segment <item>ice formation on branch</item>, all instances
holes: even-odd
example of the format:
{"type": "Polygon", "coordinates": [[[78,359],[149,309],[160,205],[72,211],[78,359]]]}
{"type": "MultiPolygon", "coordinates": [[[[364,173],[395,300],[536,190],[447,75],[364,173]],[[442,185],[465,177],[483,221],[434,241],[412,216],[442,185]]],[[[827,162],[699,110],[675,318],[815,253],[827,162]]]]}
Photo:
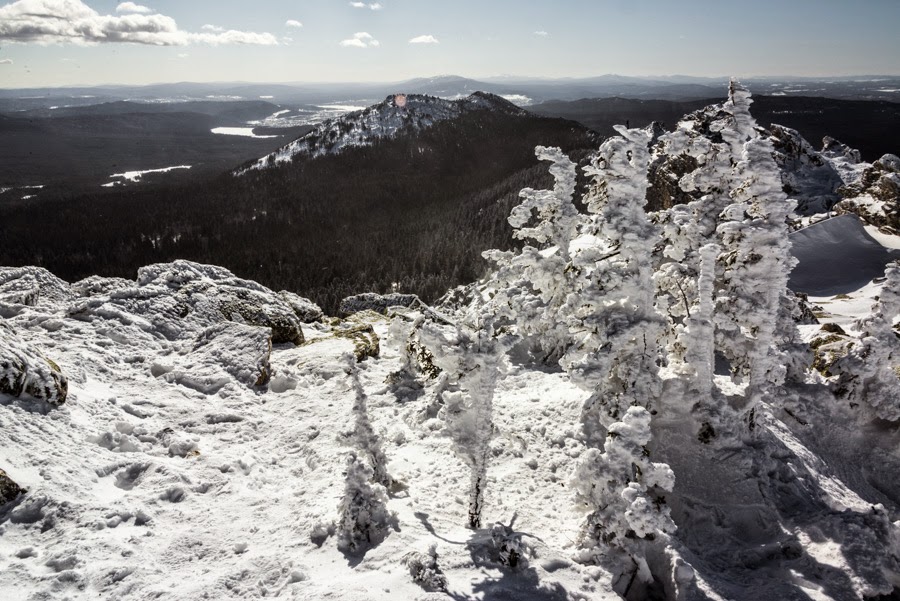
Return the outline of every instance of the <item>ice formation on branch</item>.
{"type": "Polygon", "coordinates": [[[345,491],[339,507],[340,518],[337,527],[337,548],[346,554],[358,554],[381,543],[397,525],[396,517],[386,508],[387,494],[383,486],[373,482],[373,470],[353,452],[348,457],[345,491]]]}

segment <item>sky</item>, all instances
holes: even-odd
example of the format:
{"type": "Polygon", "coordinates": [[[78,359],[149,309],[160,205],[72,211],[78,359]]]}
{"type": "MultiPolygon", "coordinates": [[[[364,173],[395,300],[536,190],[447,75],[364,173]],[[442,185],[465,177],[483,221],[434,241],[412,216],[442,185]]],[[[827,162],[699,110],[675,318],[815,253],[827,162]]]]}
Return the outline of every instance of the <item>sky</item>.
{"type": "Polygon", "coordinates": [[[134,3],[109,0],[0,0],[0,88],[111,84],[141,84],[186,81],[305,82],[400,81],[408,78],[452,74],[475,78],[507,75],[525,77],[586,77],[612,73],[624,75],[765,76],[900,75],[900,0],[415,0],[142,0],[134,3]]]}

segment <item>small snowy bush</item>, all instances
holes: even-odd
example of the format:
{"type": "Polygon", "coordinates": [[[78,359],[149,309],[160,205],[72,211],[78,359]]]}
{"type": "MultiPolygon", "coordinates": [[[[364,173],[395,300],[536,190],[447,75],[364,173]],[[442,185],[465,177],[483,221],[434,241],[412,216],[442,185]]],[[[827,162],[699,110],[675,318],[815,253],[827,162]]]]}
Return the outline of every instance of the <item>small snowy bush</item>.
{"type": "Polygon", "coordinates": [[[372,482],[373,476],[372,469],[354,453],[349,455],[346,478],[345,491],[339,507],[340,516],[337,525],[337,548],[347,554],[359,554],[381,543],[397,525],[396,516],[387,509],[387,493],[382,485],[372,482]]]}
{"type": "Polygon", "coordinates": [[[443,592],[447,590],[448,583],[446,577],[438,565],[437,560],[438,557],[436,549],[436,545],[432,544],[427,553],[413,552],[407,555],[404,559],[404,563],[408,568],[413,581],[425,590],[429,592],[443,592]]]}

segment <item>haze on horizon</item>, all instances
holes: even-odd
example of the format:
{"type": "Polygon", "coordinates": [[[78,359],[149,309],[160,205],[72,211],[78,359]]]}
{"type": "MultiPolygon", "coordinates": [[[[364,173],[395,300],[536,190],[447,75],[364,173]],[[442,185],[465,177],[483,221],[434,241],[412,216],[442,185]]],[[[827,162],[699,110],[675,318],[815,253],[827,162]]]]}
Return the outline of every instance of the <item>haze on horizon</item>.
{"type": "Polygon", "coordinates": [[[566,0],[555,2],[399,0],[361,1],[327,0],[269,0],[262,11],[259,3],[161,0],[118,2],[114,0],[20,0],[0,5],[0,88],[114,84],[136,85],[180,81],[209,82],[385,82],[443,73],[482,78],[507,74],[523,77],[587,77],[610,73],[638,76],[681,74],[693,76],[786,76],[900,75],[900,37],[895,34],[900,18],[900,1],[880,0],[852,3],[835,0],[762,0],[749,7],[745,2],[690,0],[677,3],[660,0],[566,0]]]}

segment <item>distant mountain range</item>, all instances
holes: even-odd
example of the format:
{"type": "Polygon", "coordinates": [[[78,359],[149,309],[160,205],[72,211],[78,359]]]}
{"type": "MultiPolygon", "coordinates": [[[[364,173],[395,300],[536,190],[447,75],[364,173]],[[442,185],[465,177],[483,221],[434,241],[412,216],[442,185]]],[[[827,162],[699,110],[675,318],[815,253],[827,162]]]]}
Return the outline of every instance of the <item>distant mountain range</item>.
{"type": "MultiPolygon", "coordinates": [[[[682,100],[717,98],[723,96],[728,78],[703,78],[686,76],[640,77],[605,75],[595,77],[555,79],[500,77],[479,80],[453,75],[443,75],[392,82],[366,83],[321,83],[269,84],[226,82],[214,83],[194,83],[188,82],[139,86],[106,86],[20,89],[0,89],[0,113],[55,106],[95,104],[117,100],[181,102],[191,100],[267,100],[277,103],[322,103],[346,100],[375,102],[389,94],[424,94],[452,98],[464,97],[478,90],[502,96],[524,105],[552,100],[573,100],[598,97],[620,97],[646,99],[682,100]]],[[[858,76],[854,77],[811,78],[790,77],[753,78],[742,81],[754,94],[795,96],[800,95],[847,99],[900,101],[900,76],[858,76]]]]}

